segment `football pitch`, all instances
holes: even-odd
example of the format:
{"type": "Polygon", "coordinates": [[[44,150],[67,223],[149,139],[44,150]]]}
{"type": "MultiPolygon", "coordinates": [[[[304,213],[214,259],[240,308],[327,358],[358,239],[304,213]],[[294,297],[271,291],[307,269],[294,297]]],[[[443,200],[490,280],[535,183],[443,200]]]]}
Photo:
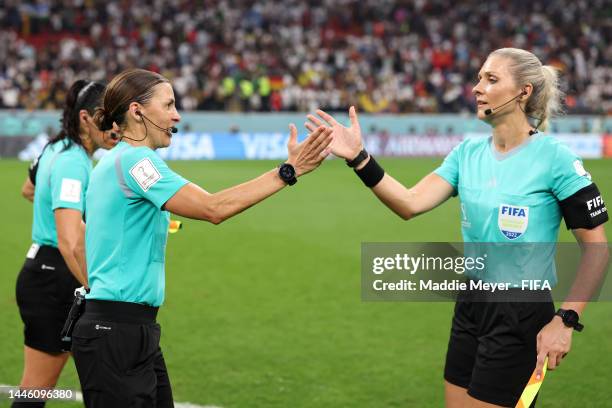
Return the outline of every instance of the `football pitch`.
{"type": "MultiPolygon", "coordinates": [[[[183,230],[169,236],[166,259],[166,299],[158,319],[162,327],[162,345],[176,400],[223,407],[443,407],[443,369],[453,307],[452,303],[402,302],[362,302],[360,290],[360,242],[400,242],[461,241],[458,198],[453,198],[435,210],[406,223],[381,204],[341,160],[331,160],[292,186],[219,226],[192,220],[183,220],[183,230]]],[[[0,181],[2,185],[0,251],[0,384],[19,384],[22,368],[22,326],[15,300],[15,280],[29,246],[32,215],[31,204],[21,197],[20,189],[26,175],[27,163],[0,159],[0,181]]],[[[610,366],[612,362],[612,302],[589,304],[584,316],[585,332],[574,334],[572,350],[559,369],[546,375],[538,407],[612,407],[610,366]]],[[[169,162],[172,169],[211,192],[251,179],[279,164],[275,161],[201,161],[193,162],[169,162]]],[[[409,186],[440,164],[442,159],[379,159],[387,172],[409,186]]],[[[584,163],[610,206],[612,202],[612,160],[591,160],[584,163]]],[[[79,390],[75,367],[70,359],[57,388],[79,390]]],[[[561,224],[560,241],[573,241],[573,237],[561,224]]],[[[48,402],[48,407],[76,407],[76,403],[48,402]]],[[[608,240],[612,240],[612,225],[607,223],[608,240]]],[[[0,399],[0,407],[9,407],[9,402],[0,399]]],[[[518,178],[527,169],[516,169],[518,178]]]]}

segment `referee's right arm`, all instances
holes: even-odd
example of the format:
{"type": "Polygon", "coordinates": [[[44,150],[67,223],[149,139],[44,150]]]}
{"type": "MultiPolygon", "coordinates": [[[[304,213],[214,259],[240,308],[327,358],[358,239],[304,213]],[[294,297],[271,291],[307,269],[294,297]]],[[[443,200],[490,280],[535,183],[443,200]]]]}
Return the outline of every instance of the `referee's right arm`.
{"type": "Polygon", "coordinates": [[[26,177],[26,179],[23,184],[21,191],[22,196],[26,199],[31,202],[33,202],[34,198],[34,193],[35,187],[31,182],[29,177],[26,177]]]}

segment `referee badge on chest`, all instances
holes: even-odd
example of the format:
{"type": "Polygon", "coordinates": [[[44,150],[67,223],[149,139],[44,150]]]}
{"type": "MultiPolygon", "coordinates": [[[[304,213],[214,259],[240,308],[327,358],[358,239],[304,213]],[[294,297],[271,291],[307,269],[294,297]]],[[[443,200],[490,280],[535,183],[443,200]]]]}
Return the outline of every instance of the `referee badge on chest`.
{"type": "Polygon", "coordinates": [[[509,205],[510,204],[500,204],[498,215],[498,225],[501,231],[507,239],[514,240],[524,234],[528,226],[529,214],[529,207],[509,205]]]}

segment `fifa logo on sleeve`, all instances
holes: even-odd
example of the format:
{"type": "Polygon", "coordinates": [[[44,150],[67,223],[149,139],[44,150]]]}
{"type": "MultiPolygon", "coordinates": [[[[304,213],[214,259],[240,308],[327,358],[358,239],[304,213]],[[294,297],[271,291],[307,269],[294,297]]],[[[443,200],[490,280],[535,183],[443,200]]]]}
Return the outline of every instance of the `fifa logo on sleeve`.
{"type": "Polygon", "coordinates": [[[505,237],[511,240],[517,239],[524,234],[528,226],[529,214],[529,207],[509,205],[507,204],[500,204],[498,215],[498,225],[500,230],[505,237]]]}
{"type": "Polygon", "coordinates": [[[589,211],[594,208],[596,208],[602,205],[603,203],[603,201],[601,195],[598,196],[588,201],[587,202],[587,206],[589,211]]]}

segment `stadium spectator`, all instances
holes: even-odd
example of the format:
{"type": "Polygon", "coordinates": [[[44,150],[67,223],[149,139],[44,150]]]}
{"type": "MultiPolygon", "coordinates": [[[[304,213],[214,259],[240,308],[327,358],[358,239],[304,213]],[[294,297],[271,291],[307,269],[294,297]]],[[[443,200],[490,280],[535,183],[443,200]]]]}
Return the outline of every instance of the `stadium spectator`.
{"type": "Polygon", "coordinates": [[[612,71],[608,44],[612,42],[603,0],[585,1],[562,0],[551,2],[543,0],[496,2],[437,0],[407,1],[353,0],[331,1],[279,0],[188,2],[177,0],[151,2],[143,0],[124,2],[99,0],[83,2],[18,1],[8,0],[0,14],[0,107],[9,108],[47,109],[62,106],[67,87],[75,79],[83,76],[106,81],[126,68],[139,67],[158,72],[172,80],[179,105],[186,110],[267,111],[311,111],[318,107],[333,111],[343,110],[350,105],[358,105],[361,111],[399,113],[470,112],[473,107],[469,86],[464,85],[474,79],[487,51],[512,44],[530,50],[562,71],[567,94],[566,103],[569,113],[607,113],[612,111],[612,71]]]}

